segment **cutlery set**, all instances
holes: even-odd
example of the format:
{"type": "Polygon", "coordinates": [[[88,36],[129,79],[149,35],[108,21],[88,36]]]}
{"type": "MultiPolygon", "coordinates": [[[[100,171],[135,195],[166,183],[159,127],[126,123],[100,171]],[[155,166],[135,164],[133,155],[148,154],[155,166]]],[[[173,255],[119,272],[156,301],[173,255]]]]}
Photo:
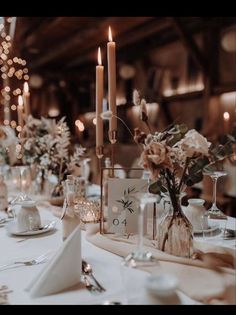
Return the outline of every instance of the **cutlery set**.
{"type": "MultiPolygon", "coordinates": [[[[98,282],[93,273],[93,271],[91,265],[84,260],[82,260],[82,270],[83,278],[86,288],[87,289],[92,293],[101,293],[106,291],[106,289],[98,282]],[[92,282],[89,280],[91,278],[92,282]]],[[[28,260],[16,261],[12,263],[3,265],[0,265],[0,272],[5,270],[14,268],[18,266],[31,266],[43,263],[48,261],[48,253],[36,257],[35,259],[28,260]]]]}
{"type": "Polygon", "coordinates": [[[3,270],[14,268],[14,267],[22,265],[23,266],[30,266],[35,265],[46,262],[48,259],[48,253],[41,255],[36,258],[31,260],[21,261],[16,261],[12,263],[3,265],[0,266],[0,271],[5,271],[3,270]]]}

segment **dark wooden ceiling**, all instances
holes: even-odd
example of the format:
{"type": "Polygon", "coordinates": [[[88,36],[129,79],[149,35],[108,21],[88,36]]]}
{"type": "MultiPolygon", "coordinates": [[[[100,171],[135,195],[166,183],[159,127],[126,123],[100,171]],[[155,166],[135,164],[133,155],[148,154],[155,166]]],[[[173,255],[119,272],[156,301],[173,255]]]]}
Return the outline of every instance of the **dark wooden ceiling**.
{"type": "MultiPolygon", "coordinates": [[[[27,60],[30,73],[37,72],[53,73],[53,75],[63,73],[69,73],[80,70],[80,74],[89,72],[96,63],[96,57],[97,47],[101,46],[103,50],[103,58],[105,61],[105,52],[107,37],[108,25],[112,27],[114,38],[117,44],[117,54],[120,61],[126,61],[130,62],[136,58],[143,56],[152,49],[174,40],[178,39],[180,35],[176,26],[175,18],[167,17],[18,17],[14,42],[14,46],[16,53],[27,60]]],[[[187,32],[191,34],[216,27],[220,29],[235,23],[235,17],[183,17],[179,19],[187,32]]]]}

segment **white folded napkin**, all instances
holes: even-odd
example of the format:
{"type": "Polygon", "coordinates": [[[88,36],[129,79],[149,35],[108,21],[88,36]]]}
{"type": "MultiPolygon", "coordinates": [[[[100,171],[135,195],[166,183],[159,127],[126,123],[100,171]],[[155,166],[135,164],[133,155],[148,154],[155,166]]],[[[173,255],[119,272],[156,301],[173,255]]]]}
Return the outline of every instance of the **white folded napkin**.
{"type": "Polygon", "coordinates": [[[73,286],[80,282],[81,278],[81,269],[82,264],[81,255],[81,231],[79,225],[62,245],[58,252],[55,256],[49,263],[43,271],[40,271],[40,273],[30,284],[25,290],[29,292],[31,297],[39,297],[48,295],[59,292],[63,290],[73,286]]]}

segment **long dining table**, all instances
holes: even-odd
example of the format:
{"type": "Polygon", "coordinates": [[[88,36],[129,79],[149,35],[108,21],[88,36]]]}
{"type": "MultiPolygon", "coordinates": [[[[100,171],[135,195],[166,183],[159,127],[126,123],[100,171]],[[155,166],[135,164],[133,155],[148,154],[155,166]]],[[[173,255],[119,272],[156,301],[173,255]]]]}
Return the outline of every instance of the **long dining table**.
{"type": "MultiPolygon", "coordinates": [[[[174,299],[166,301],[158,298],[153,300],[148,293],[145,285],[147,280],[147,273],[136,269],[135,282],[127,298],[127,289],[122,276],[122,268],[121,266],[122,258],[109,252],[97,247],[86,240],[86,232],[82,230],[82,257],[92,265],[95,276],[102,284],[106,288],[106,292],[95,294],[87,290],[82,283],[58,293],[38,298],[31,298],[29,293],[25,289],[31,281],[41,273],[47,263],[29,266],[16,265],[12,268],[0,271],[0,285],[6,285],[9,291],[8,300],[8,304],[38,304],[49,305],[54,304],[79,305],[83,304],[87,305],[98,304],[164,304],[201,304],[191,298],[177,289],[174,299]]],[[[60,219],[54,215],[49,204],[43,204],[39,206],[40,215],[43,220],[55,221],[56,226],[53,231],[33,236],[15,236],[8,233],[5,225],[0,226],[0,265],[11,263],[15,261],[32,259],[46,253],[53,255],[63,245],[62,234],[62,223],[60,219]]],[[[220,235],[209,240],[198,237],[198,239],[204,242],[208,241],[217,244],[229,247],[235,248],[235,239],[223,241],[220,235]]],[[[228,217],[228,227],[234,229],[236,225],[236,219],[228,217]]],[[[126,273],[126,277],[129,277],[129,273],[126,273]]],[[[4,215],[0,214],[1,218],[4,215]]]]}

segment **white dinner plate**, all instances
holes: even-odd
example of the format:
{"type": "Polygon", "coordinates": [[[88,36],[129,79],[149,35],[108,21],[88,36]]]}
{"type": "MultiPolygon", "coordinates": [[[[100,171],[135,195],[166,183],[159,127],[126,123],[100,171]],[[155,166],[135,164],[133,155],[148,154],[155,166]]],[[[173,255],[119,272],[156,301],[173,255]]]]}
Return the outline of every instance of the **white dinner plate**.
{"type": "Polygon", "coordinates": [[[219,225],[214,225],[214,226],[207,228],[209,229],[201,230],[203,229],[198,230],[194,230],[194,234],[207,233],[213,232],[217,230],[218,228],[219,230],[219,225]]]}
{"type": "Polygon", "coordinates": [[[22,232],[18,231],[17,223],[16,221],[9,223],[6,227],[7,231],[11,234],[19,236],[28,236],[42,234],[53,230],[54,229],[55,229],[56,222],[55,221],[43,220],[42,221],[42,226],[51,225],[46,228],[41,230],[35,230],[24,232],[22,232]]]}

